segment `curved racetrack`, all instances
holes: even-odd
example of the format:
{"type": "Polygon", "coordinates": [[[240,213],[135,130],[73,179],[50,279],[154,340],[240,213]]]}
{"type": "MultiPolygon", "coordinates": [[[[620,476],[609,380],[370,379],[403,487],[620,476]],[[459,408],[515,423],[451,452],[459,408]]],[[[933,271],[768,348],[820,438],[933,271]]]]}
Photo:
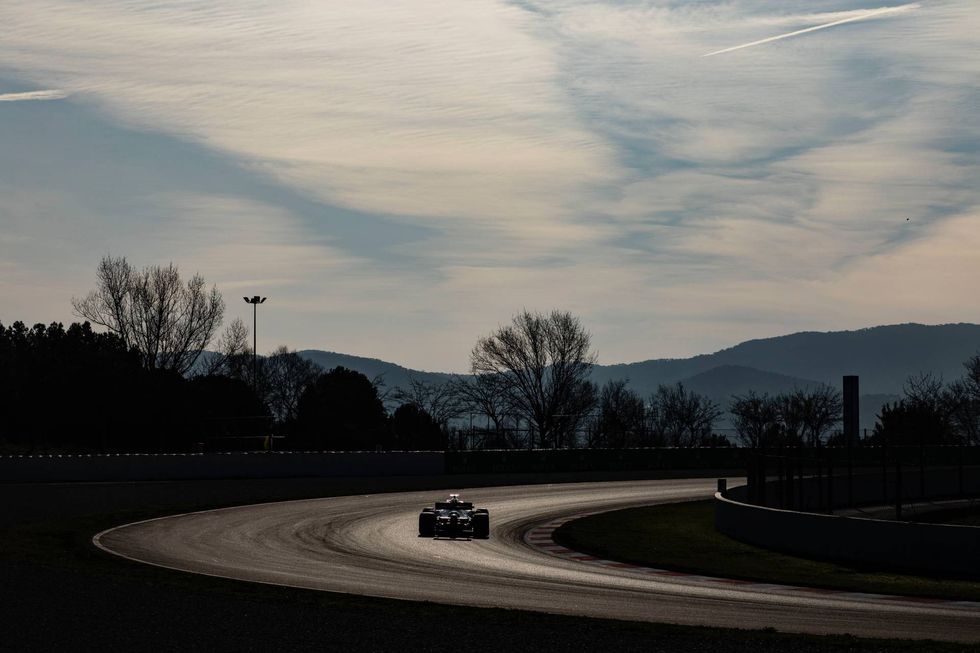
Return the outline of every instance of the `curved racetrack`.
{"type": "Polygon", "coordinates": [[[688,576],[652,576],[636,569],[617,569],[555,557],[525,542],[524,535],[531,527],[569,516],[616,508],[708,497],[713,490],[714,480],[697,479],[459,489],[464,498],[491,510],[490,540],[431,540],[417,537],[417,513],[443,493],[419,492],[328,498],[247,506],[167,517],[114,528],[95,536],[96,544],[117,555],[164,567],[217,576],[320,590],[466,605],[504,607],[584,616],[746,628],[773,627],[787,631],[980,642],[980,608],[979,604],[926,601],[841,593],[830,595],[812,591],[751,584],[732,586],[688,576]]]}

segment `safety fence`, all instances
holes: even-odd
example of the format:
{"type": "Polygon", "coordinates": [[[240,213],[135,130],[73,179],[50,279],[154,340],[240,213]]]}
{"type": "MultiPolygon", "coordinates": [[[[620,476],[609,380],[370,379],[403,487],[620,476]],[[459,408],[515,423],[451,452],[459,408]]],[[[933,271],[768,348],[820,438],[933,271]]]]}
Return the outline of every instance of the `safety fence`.
{"type": "Polygon", "coordinates": [[[715,495],[715,526],[720,532],[747,543],[792,554],[907,572],[953,574],[966,577],[980,577],[976,561],[980,555],[980,527],[909,521],[909,513],[953,507],[971,509],[980,495],[980,447],[888,447],[874,448],[756,451],[747,456],[747,484],[715,495]]]}
{"type": "Polygon", "coordinates": [[[755,505],[805,511],[827,512],[838,508],[869,504],[894,505],[898,519],[902,516],[903,505],[911,501],[944,497],[959,497],[980,494],[980,489],[969,469],[980,465],[980,447],[956,446],[895,446],[891,447],[825,447],[809,449],[755,450],[747,455],[745,501],[755,505]]]}

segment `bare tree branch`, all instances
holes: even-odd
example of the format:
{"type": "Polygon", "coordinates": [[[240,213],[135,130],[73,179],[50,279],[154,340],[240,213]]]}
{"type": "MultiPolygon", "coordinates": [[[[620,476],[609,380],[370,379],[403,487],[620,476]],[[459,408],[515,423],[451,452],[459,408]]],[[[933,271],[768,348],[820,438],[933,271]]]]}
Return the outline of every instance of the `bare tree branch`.
{"type": "Polygon", "coordinates": [[[686,390],[681,382],[674,385],[660,385],[651,399],[650,417],[652,429],[659,439],[669,446],[686,447],[699,446],[711,438],[714,422],[721,416],[721,409],[709,399],[697,393],[686,390]]]}
{"type": "Polygon", "coordinates": [[[97,287],[83,299],[72,299],[75,314],[106,328],[120,336],[126,346],[140,352],[144,367],[148,369],[170,369],[182,374],[188,373],[212,339],[223,318],[225,304],[215,286],[208,290],[202,277],[196,274],[184,285],[175,265],[150,266],[138,271],[123,257],[117,258],[106,256],[101,260],[97,270],[97,287]]]}
{"type": "Polygon", "coordinates": [[[319,365],[300,356],[283,345],[264,358],[261,366],[262,378],[262,386],[264,397],[278,422],[282,423],[297,419],[300,398],[308,387],[312,385],[323,371],[319,365]]]}
{"type": "Polygon", "coordinates": [[[465,405],[461,400],[457,390],[457,385],[451,381],[440,383],[429,383],[410,376],[408,388],[396,388],[392,395],[398,402],[411,404],[424,411],[443,429],[447,429],[449,421],[462,415],[465,411],[465,405]]]}
{"type": "Polygon", "coordinates": [[[494,429],[499,431],[505,427],[505,420],[513,412],[514,398],[510,395],[509,387],[503,374],[477,374],[468,379],[456,376],[452,379],[457,395],[464,406],[466,411],[485,415],[493,424],[494,429]]]}
{"type": "Polygon", "coordinates": [[[758,395],[753,391],[744,396],[733,396],[729,409],[732,416],[732,423],[741,445],[754,448],[775,446],[778,442],[781,434],[781,429],[778,400],[770,397],[766,394],[758,395]]]}
{"type": "Polygon", "coordinates": [[[510,394],[516,412],[536,428],[542,446],[563,446],[570,430],[581,423],[594,401],[594,388],[587,380],[596,358],[591,349],[591,336],[570,313],[555,310],[548,315],[524,311],[513,317],[512,325],[501,327],[490,335],[479,339],[471,354],[471,369],[475,375],[498,375],[510,394]]]}

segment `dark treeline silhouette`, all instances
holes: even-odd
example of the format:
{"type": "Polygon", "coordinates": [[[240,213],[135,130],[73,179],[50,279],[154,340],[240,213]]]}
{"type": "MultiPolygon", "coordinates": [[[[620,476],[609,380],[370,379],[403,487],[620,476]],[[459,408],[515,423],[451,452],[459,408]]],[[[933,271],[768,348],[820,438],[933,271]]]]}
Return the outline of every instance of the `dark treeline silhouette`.
{"type": "Polygon", "coordinates": [[[282,447],[300,450],[339,450],[445,448],[445,428],[420,406],[408,403],[389,415],[384,406],[383,385],[357,372],[338,367],[327,372],[282,346],[253,363],[247,326],[237,318],[218,336],[225,304],[216,287],[209,288],[199,274],[185,282],[174,264],[137,269],[122,257],[105,256],[97,266],[95,290],[71,303],[83,323],[26,326],[22,321],[0,327],[0,451],[11,453],[70,452],[179,452],[270,448],[275,441],[282,447]],[[213,341],[218,351],[206,351],[213,341]],[[106,330],[97,333],[92,323],[106,330]]]}
{"type": "Polygon", "coordinates": [[[792,447],[816,447],[826,443],[825,439],[834,427],[842,421],[842,401],[840,393],[829,386],[820,385],[813,388],[799,388],[791,392],[773,396],[751,392],[743,396],[734,396],[729,407],[737,439],[742,446],[753,448],[792,447]]]}
{"type": "Polygon", "coordinates": [[[873,445],[890,445],[953,444],[980,445],[980,353],[972,357],[964,363],[965,373],[960,379],[947,384],[939,377],[926,373],[911,377],[906,381],[902,398],[896,402],[883,406],[872,434],[865,441],[873,445]]]}
{"type": "MultiPolygon", "coordinates": [[[[219,335],[225,305],[219,292],[196,274],[185,284],[174,264],[136,269],[124,259],[107,256],[98,265],[95,290],[72,304],[83,323],[0,327],[0,452],[178,452],[274,448],[294,450],[408,450],[554,448],[707,447],[735,445],[752,448],[811,447],[840,443],[841,394],[825,384],[773,396],[753,392],[733,397],[728,408],[736,441],[717,434],[715,426],[725,411],[713,401],[679,383],[660,385],[647,397],[636,394],[625,379],[607,381],[600,389],[589,377],[596,360],[589,332],[568,312],[520,312],[507,324],[478,339],[470,357],[471,375],[434,383],[411,378],[405,386],[387,390],[383,381],[340,366],[327,371],[284,346],[254,360],[247,326],[237,318],[219,335]]],[[[867,444],[980,444],[980,355],[967,361],[965,377],[948,385],[928,374],[907,380],[904,398],[883,408],[867,444]]]]}
{"type": "Polygon", "coordinates": [[[597,357],[591,347],[591,337],[577,318],[566,312],[535,313],[524,310],[508,324],[479,339],[471,354],[471,377],[455,376],[444,382],[425,382],[412,378],[407,389],[398,389],[394,396],[430,414],[444,431],[450,448],[609,448],[666,446],[683,447],[728,445],[728,441],[712,430],[722,411],[710,399],[686,388],[681,384],[663,385],[646,401],[629,389],[626,380],[609,381],[600,389],[588,378],[597,357]]]}
{"type": "Polygon", "coordinates": [[[379,386],[362,374],[340,367],[324,372],[282,348],[261,359],[257,383],[253,386],[250,366],[231,358],[221,367],[187,377],[169,369],[147,369],[139,352],[127,346],[117,334],[95,332],[88,322],[29,326],[17,321],[8,327],[0,323],[0,442],[5,452],[22,453],[64,452],[83,453],[189,452],[202,449],[217,450],[259,449],[268,446],[267,435],[280,435],[280,446],[295,450],[444,449],[447,433],[427,412],[408,402],[388,415],[382,402],[379,386]]]}
{"type": "Polygon", "coordinates": [[[186,451],[220,427],[216,418],[262,415],[262,407],[248,386],[238,380],[222,377],[189,379],[170,369],[147,369],[139,352],[127,347],[117,334],[94,332],[89,323],[72,323],[67,329],[59,323],[29,327],[18,321],[7,327],[0,324],[0,395],[4,399],[0,417],[0,438],[9,450],[26,452],[43,451],[117,452],[186,451]]]}
{"type": "MultiPolygon", "coordinates": [[[[601,388],[580,380],[554,409],[551,436],[543,436],[526,403],[514,400],[505,372],[453,378],[442,385],[413,381],[409,387],[386,392],[382,381],[342,367],[325,371],[282,346],[259,360],[257,378],[252,378],[251,351],[233,344],[212,355],[204,366],[186,377],[171,369],[147,369],[144,357],[114,334],[95,332],[89,323],[34,325],[17,322],[9,326],[0,325],[0,442],[6,452],[188,452],[198,450],[251,450],[269,447],[268,435],[276,434],[276,448],[295,450],[418,450],[565,447],[594,448],[740,446],[753,448],[806,447],[840,444],[841,399],[837,391],[824,385],[775,396],[752,393],[733,397],[729,410],[736,437],[734,444],[713,431],[722,409],[706,398],[678,384],[660,387],[651,397],[640,397],[623,381],[609,381],[601,388]],[[570,411],[588,406],[588,410],[568,418],[570,411]]],[[[980,355],[968,360],[964,378],[949,384],[926,374],[908,380],[904,398],[883,408],[875,428],[859,445],[980,444],[980,355]]],[[[225,333],[244,332],[235,322],[225,333]]]]}

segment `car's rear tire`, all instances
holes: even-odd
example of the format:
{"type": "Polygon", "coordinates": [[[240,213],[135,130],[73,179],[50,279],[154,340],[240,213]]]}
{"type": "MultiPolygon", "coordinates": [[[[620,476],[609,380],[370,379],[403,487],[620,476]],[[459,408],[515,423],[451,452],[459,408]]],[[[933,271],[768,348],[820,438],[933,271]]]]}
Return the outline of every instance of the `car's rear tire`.
{"type": "Polygon", "coordinates": [[[435,534],[435,514],[432,512],[422,512],[419,516],[418,524],[419,536],[422,537],[433,537],[435,534]]]}
{"type": "Polygon", "coordinates": [[[473,515],[473,537],[476,539],[485,539],[489,538],[489,515],[487,511],[482,510],[473,515]]]}

